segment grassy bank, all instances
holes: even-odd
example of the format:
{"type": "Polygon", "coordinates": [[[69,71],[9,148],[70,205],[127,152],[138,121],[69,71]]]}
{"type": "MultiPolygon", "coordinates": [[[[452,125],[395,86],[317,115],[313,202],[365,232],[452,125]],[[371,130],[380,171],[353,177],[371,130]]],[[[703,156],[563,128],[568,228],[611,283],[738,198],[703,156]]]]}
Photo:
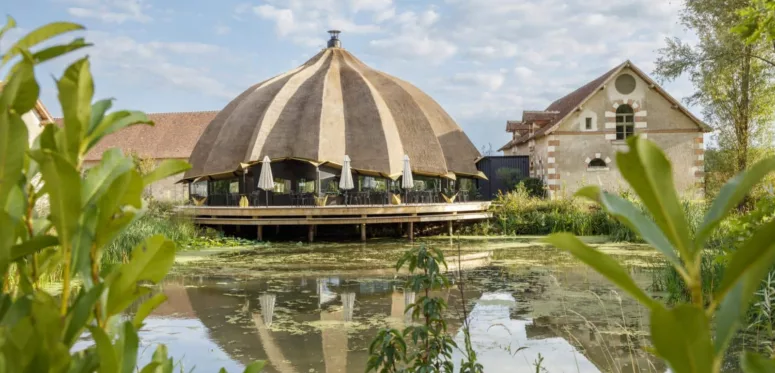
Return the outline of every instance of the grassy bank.
{"type": "MultiPolygon", "coordinates": [[[[591,236],[598,235],[607,236],[610,240],[618,242],[641,242],[640,238],[630,229],[603,211],[599,207],[579,198],[570,198],[551,200],[532,195],[526,188],[519,186],[514,191],[499,195],[493,202],[492,212],[494,216],[492,220],[483,222],[470,227],[463,233],[481,235],[546,235],[559,232],[568,232],[581,236],[591,236]]],[[[684,206],[693,226],[698,226],[705,211],[704,203],[686,201],[684,206]]]]}
{"type": "Polygon", "coordinates": [[[161,234],[176,243],[178,250],[196,250],[204,248],[245,246],[256,245],[257,241],[230,237],[225,237],[219,232],[212,229],[197,227],[191,219],[179,215],[174,212],[175,203],[152,200],[148,202],[148,210],[146,214],[133,223],[108,246],[102,259],[104,263],[116,263],[121,262],[128,258],[132,249],[148,237],[157,234],[161,234]]]}

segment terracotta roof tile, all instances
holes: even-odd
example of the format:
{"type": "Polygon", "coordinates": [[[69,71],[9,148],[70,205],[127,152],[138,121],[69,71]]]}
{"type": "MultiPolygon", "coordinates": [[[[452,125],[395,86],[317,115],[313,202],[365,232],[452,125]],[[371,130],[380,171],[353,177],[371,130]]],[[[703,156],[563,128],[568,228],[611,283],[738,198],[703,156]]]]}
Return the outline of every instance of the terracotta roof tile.
{"type": "MultiPolygon", "coordinates": [[[[96,161],[100,159],[103,152],[111,148],[120,148],[126,154],[132,153],[145,158],[160,159],[176,158],[181,159],[189,159],[195,145],[203,131],[219,111],[201,111],[196,112],[156,113],[147,115],[155,124],[154,126],[138,125],[132,126],[107,136],[85,156],[85,161],[96,161]]],[[[61,125],[62,118],[54,118],[55,123],[61,125]]]]}

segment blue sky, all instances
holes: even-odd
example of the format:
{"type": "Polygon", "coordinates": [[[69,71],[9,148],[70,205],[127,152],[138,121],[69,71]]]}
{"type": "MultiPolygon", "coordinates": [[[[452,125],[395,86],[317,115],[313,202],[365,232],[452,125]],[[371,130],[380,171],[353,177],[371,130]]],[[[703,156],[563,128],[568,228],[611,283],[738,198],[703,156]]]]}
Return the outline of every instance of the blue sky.
{"type": "MultiPolygon", "coordinates": [[[[15,16],[19,27],[0,44],[2,50],[24,32],[50,21],[67,20],[86,25],[85,38],[97,45],[89,49],[99,98],[115,97],[116,107],[154,112],[219,110],[246,87],[301,64],[326,45],[328,28],[342,29],[343,46],[371,66],[407,80],[431,95],[453,116],[479,148],[491,144],[496,150],[510,138],[504,130],[506,119],[520,119],[522,110],[538,110],[628,58],[649,73],[666,37],[692,38],[677,22],[681,1],[659,0],[292,0],[214,1],[196,0],[4,0],[0,12],[15,16]]],[[[51,75],[59,76],[67,61],[43,65],[38,72],[44,103],[54,115],[60,115],[51,75]]],[[[691,86],[685,79],[663,85],[673,96],[680,98],[691,94],[691,86]]]]}

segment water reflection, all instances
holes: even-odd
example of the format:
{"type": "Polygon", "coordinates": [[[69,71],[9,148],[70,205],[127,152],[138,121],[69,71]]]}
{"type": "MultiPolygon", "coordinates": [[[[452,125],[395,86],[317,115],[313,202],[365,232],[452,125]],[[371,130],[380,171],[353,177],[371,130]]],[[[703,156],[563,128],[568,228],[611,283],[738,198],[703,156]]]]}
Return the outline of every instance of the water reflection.
{"type": "MultiPolygon", "coordinates": [[[[161,287],[169,300],[151,316],[141,334],[144,343],[165,342],[176,357],[181,357],[185,367],[196,366],[198,371],[212,371],[217,366],[238,368],[255,359],[269,360],[266,372],[363,372],[367,358],[367,348],[379,328],[388,326],[402,329],[411,321],[405,307],[416,299],[416,294],[404,290],[402,278],[361,278],[342,276],[314,278],[253,279],[248,281],[180,278],[169,280],[161,287]]],[[[490,265],[465,272],[468,278],[464,295],[469,304],[468,311],[473,343],[486,372],[534,372],[539,353],[543,358],[543,365],[549,372],[648,371],[664,371],[664,367],[651,361],[643,351],[644,331],[648,329],[647,318],[635,303],[611,293],[609,284],[591,272],[581,269],[548,270],[543,268],[517,270],[490,265]]],[[[461,318],[461,293],[456,289],[435,294],[444,297],[449,305],[449,330],[462,345],[461,318]]]]}

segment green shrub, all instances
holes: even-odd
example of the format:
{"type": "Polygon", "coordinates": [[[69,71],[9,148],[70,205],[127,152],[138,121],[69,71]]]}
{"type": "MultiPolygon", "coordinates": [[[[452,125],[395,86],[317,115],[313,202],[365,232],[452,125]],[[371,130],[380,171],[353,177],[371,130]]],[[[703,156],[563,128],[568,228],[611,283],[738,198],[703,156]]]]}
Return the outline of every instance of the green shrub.
{"type": "Polygon", "coordinates": [[[542,179],[533,177],[529,177],[522,180],[519,184],[523,186],[526,190],[529,196],[533,197],[544,198],[546,197],[546,187],[542,179]]]}

